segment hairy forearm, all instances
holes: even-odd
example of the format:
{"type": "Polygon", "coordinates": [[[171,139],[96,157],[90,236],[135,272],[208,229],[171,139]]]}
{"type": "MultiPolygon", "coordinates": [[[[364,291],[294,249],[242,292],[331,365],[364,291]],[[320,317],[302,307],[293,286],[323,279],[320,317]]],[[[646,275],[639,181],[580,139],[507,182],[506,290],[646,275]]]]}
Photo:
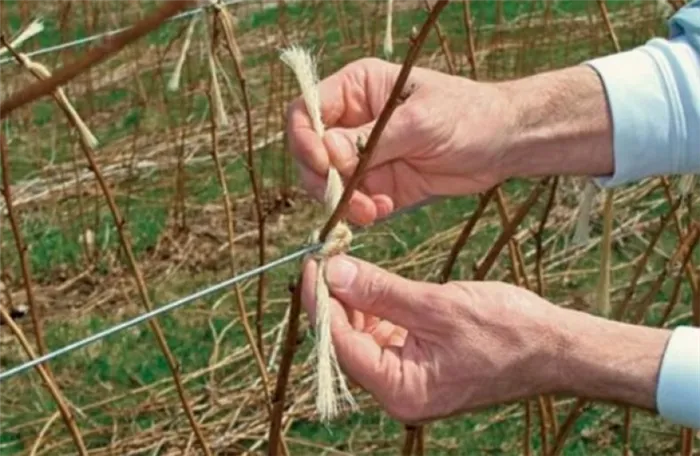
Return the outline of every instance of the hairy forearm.
{"type": "Polygon", "coordinates": [[[612,123],[602,83],[595,71],[589,67],[582,65],[541,74],[498,84],[511,104],[515,119],[515,127],[504,155],[504,159],[508,174],[514,177],[530,177],[550,175],[587,175],[600,176],[613,174],[613,152],[612,123]]]}
{"type": "MultiPolygon", "coordinates": [[[[629,51],[591,60],[585,64],[497,84],[512,107],[508,144],[503,154],[506,174],[513,177],[530,177],[546,175],[585,175],[598,178],[600,185],[611,187],[658,175],[700,173],[700,138],[696,126],[700,120],[700,86],[696,83],[700,68],[700,40],[693,47],[684,36],[672,40],[654,39],[644,45],[629,51]]],[[[695,12],[700,19],[700,7],[695,12]]]]}
{"type": "Polygon", "coordinates": [[[653,411],[656,411],[656,394],[660,367],[667,344],[671,334],[670,330],[639,326],[612,321],[579,312],[566,310],[557,328],[561,344],[555,363],[558,367],[552,387],[555,392],[565,393],[596,400],[625,404],[653,411]]]}

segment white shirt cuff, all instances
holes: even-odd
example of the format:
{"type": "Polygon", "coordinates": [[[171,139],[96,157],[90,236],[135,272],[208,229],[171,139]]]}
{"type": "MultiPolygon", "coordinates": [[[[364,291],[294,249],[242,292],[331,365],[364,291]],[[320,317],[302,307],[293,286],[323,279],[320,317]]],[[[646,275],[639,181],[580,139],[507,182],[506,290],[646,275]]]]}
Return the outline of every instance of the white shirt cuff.
{"type": "Polygon", "coordinates": [[[692,428],[700,429],[700,328],[692,327],[677,327],[672,333],[664,354],[660,370],[656,394],[657,409],[662,417],[672,423],[692,428]]]}
{"type": "Polygon", "coordinates": [[[700,131],[697,127],[700,122],[700,90],[700,57],[683,35],[671,41],[657,38],[651,40],[646,44],[632,50],[590,60],[585,63],[597,71],[604,85],[613,124],[614,175],[610,176],[598,176],[597,182],[604,187],[611,187],[658,175],[691,174],[700,172],[700,131]]]}

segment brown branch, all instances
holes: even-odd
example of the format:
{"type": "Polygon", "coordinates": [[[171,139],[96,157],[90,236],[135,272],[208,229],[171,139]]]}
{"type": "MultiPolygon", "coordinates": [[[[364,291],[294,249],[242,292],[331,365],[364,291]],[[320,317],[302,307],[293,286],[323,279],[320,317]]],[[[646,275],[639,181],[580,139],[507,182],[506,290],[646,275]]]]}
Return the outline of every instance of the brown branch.
{"type": "Polygon", "coordinates": [[[680,296],[680,292],[683,281],[683,276],[679,274],[675,279],[673,285],[670,299],[668,304],[665,309],[664,313],[658,324],[659,327],[664,327],[677,304],[679,300],[680,296]]]}
{"type": "Polygon", "coordinates": [[[465,225],[459,236],[453,245],[441,272],[440,277],[440,282],[445,283],[448,281],[454,266],[457,257],[464,246],[472,231],[476,224],[482,216],[489,202],[495,194],[496,187],[494,187],[480,197],[479,204],[465,225]]]}
{"type": "Polygon", "coordinates": [[[43,333],[42,323],[39,309],[34,296],[30,267],[28,259],[28,246],[24,243],[12,200],[12,193],[10,181],[10,168],[7,149],[6,138],[4,134],[0,133],[0,152],[2,171],[2,193],[6,203],[7,213],[10,223],[14,241],[19,257],[21,271],[25,292],[33,327],[35,339],[40,355],[44,355],[47,351],[43,333]]]}
{"type": "Polygon", "coordinates": [[[653,234],[644,252],[637,262],[633,271],[631,280],[624,297],[613,316],[614,319],[619,320],[623,319],[636,289],[637,284],[648,261],[665,228],[680,206],[682,200],[678,198],[672,207],[670,211],[661,218],[657,229],[653,234]]]}
{"type": "MultiPolygon", "coordinates": [[[[528,289],[530,289],[529,280],[528,281],[526,270],[522,260],[522,252],[519,243],[514,239],[512,238],[508,240],[508,247],[511,264],[511,269],[514,283],[519,286],[523,286],[528,289]]],[[[497,207],[502,226],[507,226],[510,222],[507,204],[504,195],[499,185],[496,191],[496,199],[497,207]]]]}
{"type": "Polygon", "coordinates": [[[614,49],[617,53],[621,52],[621,47],[619,43],[619,40],[615,32],[611,22],[609,16],[605,0],[596,0],[607,31],[612,44],[614,49]]]}
{"type": "MultiPolygon", "coordinates": [[[[537,293],[544,298],[544,288],[543,269],[542,265],[544,252],[543,251],[543,237],[547,222],[555,201],[557,187],[560,179],[556,176],[552,181],[550,193],[542,214],[538,228],[534,235],[536,246],[536,260],[535,269],[537,284],[537,293]]],[[[547,427],[550,426],[554,437],[558,431],[558,422],[554,411],[553,398],[548,395],[538,397],[538,409],[540,416],[541,425],[540,427],[542,454],[546,456],[547,450],[547,427]]]]}
{"type": "Polygon", "coordinates": [[[282,356],[279,368],[277,381],[272,401],[273,408],[269,432],[269,437],[268,452],[269,456],[277,456],[278,452],[281,433],[284,410],[286,391],[289,380],[289,376],[294,357],[296,351],[301,305],[301,292],[303,281],[303,271],[299,276],[292,293],[291,306],[282,356]]]}
{"type": "Polygon", "coordinates": [[[403,456],[411,456],[416,445],[418,427],[414,426],[406,425],[405,428],[406,433],[405,436],[401,454],[403,456]]]}
{"type": "MultiPolygon", "coordinates": [[[[254,196],[254,204],[258,229],[258,261],[260,267],[266,263],[266,248],[265,217],[263,210],[261,196],[261,188],[256,171],[254,159],[253,127],[249,92],[239,48],[233,32],[233,21],[225,6],[221,5],[215,8],[215,13],[223,29],[226,46],[233,61],[242,95],[246,121],[247,161],[247,169],[254,196]]],[[[265,357],[262,337],[263,331],[263,313],[266,285],[266,276],[264,272],[259,274],[257,280],[256,331],[258,350],[264,361],[265,357]]]]}
{"type": "MultiPolygon", "coordinates": [[[[455,75],[456,73],[456,66],[454,62],[454,57],[449,47],[449,43],[446,36],[443,32],[441,27],[439,21],[436,20],[434,24],[434,28],[440,44],[450,74],[455,75]]],[[[431,9],[429,0],[424,0],[425,8],[430,13],[431,9]]]]}
{"type": "Polygon", "coordinates": [[[643,320],[647,310],[655,298],[667,276],[670,275],[677,277],[681,275],[682,271],[686,266],[689,261],[695,246],[700,240],[700,223],[694,223],[684,237],[680,241],[676,250],[673,255],[668,261],[666,266],[659,275],[650,289],[637,307],[637,312],[632,321],[633,324],[640,324],[643,320]]]}
{"type": "Polygon", "coordinates": [[[548,435],[547,431],[548,425],[548,421],[547,417],[549,413],[547,406],[545,403],[544,396],[539,396],[537,404],[538,404],[538,410],[540,418],[540,444],[543,456],[546,456],[548,452],[548,435]]]}
{"type": "Polygon", "coordinates": [[[681,441],[681,456],[693,456],[693,445],[694,439],[693,430],[689,428],[682,428],[680,437],[681,441]]]}
{"type": "Polygon", "coordinates": [[[532,409],[530,400],[526,399],[524,402],[524,423],[523,446],[523,456],[531,456],[531,436],[532,414],[532,409]]]}
{"type": "Polygon", "coordinates": [[[561,427],[556,437],[553,448],[549,455],[552,456],[559,456],[563,450],[568,436],[573,428],[576,421],[583,412],[585,407],[589,402],[585,399],[579,398],[572,407],[561,427]]]}
{"type": "MultiPolygon", "coordinates": [[[[319,237],[323,241],[329,233],[344,216],[351,196],[359,184],[375,150],[378,141],[391,116],[403,97],[401,96],[413,65],[431,28],[442,10],[447,4],[448,0],[440,0],[435,5],[416,36],[412,37],[410,46],[396,81],[388,99],[376,121],[364,147],[363,153],[353,174],[349,180],[338,204],[321,231],[319,237]]],[[[277,442],[281,427],[286,388],[296,347],[296,333],[298,329],[299,312],[301,305],[301,295],[302,275],[300,274],[293,294],[284,353],[282,359],[273,401],[273,415],[270,427],[270,444],[269,451],[271,455],[277,453],[277,442]]]]}
{"type": "MultiPolygon", "coordinates": [[[[213,103],[209,92],[210,101],[211,123],[212,156],[217,172],[217,177],[222,189],[222,198],[226,215],[230,265],[232,275],[236,275],[234,221],[232,205],[225,176],[218,152],[218,144],[216,116],[213,103]]],[[[269,390],[269,381],[265,364],[257,345],[255,336],[248,321],[244,297],[239,284],[234,284],[234,290],[239,318],[243,327],[245,336],[252,352],[260,377],[268,415],[272,416],[272,400],[269,390]]],[[[282,454],[289,455],[284,439],[280,437],[282,454]]],[[[213,73],[212,77],[217,77],[213,73]]]]}
{"type": "Polygon", "coordinates": [[[496,260],[502,249],[513,235],[519,225],[537,201],[539,197],[546,187],[550,178],[544,178],[538,183],[525,202],[520,206],[508,225],[504,226],[502,231],[480,265],[476,269],[474,275],[474,280],[484,280],[490,269],[496,260]]]}
{"type": "Polygon", "coordinates": [[[603,232],[601,242],[600,276],[597,291],[597,309],[600,314],[606,317],[610,314],[610,290],[611,270],[612,248],[613,210],[614,190],[610,189],[605,191],[604,215],[603,220],[603,232]]]}
{"type": "Polygon", "coordinates": [[[478,80],[478,72],[475,57],[476,53],[470,4],[471,4],[471,0],[463,0],[463,18],[465,29],[467,36],[467,56],[470,66],[470,73],[473,80],[478,80]]]}
{"type": "MultiPolygon", "coordinates": [[[[46,354],[46,349],[41,328],[41,322],[36,307],[31,284],[31,277],[27,257],[27,247],[23,241],[13,206],[9,180],[10,172],[6,140],[4,134],[0,133],[0,161],[2,165],[2,190],[16,246],[19,253],[25,291],[27,296],[27,302],[30,309],[36,341],[41,355],[46,354]]],[[[70,411],[63,398],[62,394],[54,382],[49,367],[39,363],[37,369],[59,409],[63,419],[81,455],[87,455],[87,451],[81,434],[70,411]]],[[[3,323],[7,325],[18,340],[29,358],[33,359],[37,357],[23,333],[1,304],[0,311],[3,323]]]]}
{"type": "Polygon", "coordinates": [[[544,283],[542,267],[543,257],[543,236],[549,216],[553,207],[557,189],[559,178],[555,177],[552,182],[550,194],[541,217],[537,230],[534,234],[534,237],[536,245],[536,262],[537,292],[540,296],[544,296],[544,283]]]}
{"type": "MultiPolygon", "coordinates": [[[[686,275],[690,284],[691,290],[694,295],[700,293],[700,283],[698,283],[697,276],[692,258],[691,258],[685,268],[686,275]]],[[[670,185],[666,177],[660,178],[664,191],[664,194],[669,205],[673,206],[674,203],[674,199],[671,193],[670,185]]],[[[674,212],[674,219],[675,229],[679,237],[683,237],[684,232],[678,212],[674,212]]]]}
{"type": "Polygon", "coordinates": [[[630,407],[625,407],[624,413],[623,428],[623,456],[631,456],[630,440],[631,436],[631,423],[632,415],[630,407]]]}
{"type": "Polygon", "coordinates": [[[320,240],[324,241],[329,233],[344,216],[348,208],[348,204],[353,193],[359,184],[373,155],[380,136],[394,111],[400,103],[402,93],[412,67],[415,62],[430,29],[442,10],[447,4],[449,0],[439,0],[434,6],[430,14],[424,23],[416,37],[411,39],[411,44],[391,93],[378,118],[365,144],[363,154],[361,155],[354,173],[350,178],[336,208],[320,232],[320,240]]]}
{"type": "MultiPolygon", "coordinates": [[[[94,151],[81,134],[78,140],[88,162],[88,167],[94,174],[100,188],[106,200],[115,223],[122,248],[126,256],[126,260],[135,278],[140,297],[146,310],[150,310],[152,306],[144,277],[138,265],[126,233],[126,221],[123,217],[96,161],[94,151]]],[[[157,342],[168,364],[180,399],[187,417],[200,445],[207,456],[212,454],[196,421],[191,407],[188,402],[180,377],[179,366],[168,346],[161,328],[156,319],[150,319],[149,324],[155,335],[157,342]]],[[[49,79],[34,73],[37,78],[44,81],[49,79]]],[[[74,119],[67,115],[69,122],[73,123],[74,119]]],[[[60,103],[62,110],[66,111],[65,107],[60,103]]],[[[77,125],[73,124],[77,129],[77,125]]]]}
{"type": "Polygon", "coordinates": [[[31,85],[11,95],[4,102],[0,103],[0,119],[4,118],[16,109],[52,92],[58,87],[64,85],[69,81],[88,69],[114,55],[127,45],[155,29],[166,20],[195,2],[191,0],[172,0],[165,3],[152,15],[141,20],[129,28],[110,37],[106,38],[103,44],[89,51],[80,59],[69,63],[57,70],[51,77],[31,85]]]}

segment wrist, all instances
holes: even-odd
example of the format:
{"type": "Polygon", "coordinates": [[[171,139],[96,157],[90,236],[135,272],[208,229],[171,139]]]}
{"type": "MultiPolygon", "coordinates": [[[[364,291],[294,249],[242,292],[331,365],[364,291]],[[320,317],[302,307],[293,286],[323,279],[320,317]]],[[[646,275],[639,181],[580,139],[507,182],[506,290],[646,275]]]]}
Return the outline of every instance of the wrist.
{"type": "Polygon", "coordinates": [[[595,71],[587,66],[581,65],[497,84],[510,102],[513,127],[503,154],[504,167],[510,177],[534,177],[552,175],[576,175],[607,176],[614,172],[612,124],[603,84],[595,71]]]}
{"type": "Polygon", "coordinates": [[[656,407],[656,394],[661,363],[671,332],[668,330],[635,325],[613,321],[576,311],[564,310],[565,316],[558,326],[558,330],[561,350],[556,356],[556,374],[552,386],[555,393],[569,394],[590,399],[623,404],[654,411],[656,407]]]}

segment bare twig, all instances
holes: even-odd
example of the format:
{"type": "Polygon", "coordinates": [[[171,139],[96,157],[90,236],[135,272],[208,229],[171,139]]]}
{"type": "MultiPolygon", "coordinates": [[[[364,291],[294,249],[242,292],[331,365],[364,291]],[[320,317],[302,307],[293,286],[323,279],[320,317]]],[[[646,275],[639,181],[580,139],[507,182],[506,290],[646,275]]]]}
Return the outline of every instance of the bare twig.
{"type": "Polygon", "coordinates": [[[89,51],[79,60],[69,63],[55,72],[50,78],[43,80],[9,96],[6,100],[0,103],[0,119],[4,118],[16,109],[52,92],[89,68],[114,55],[127,45],[153,30],[170,17],[194,3],[194,0],[173,0],[167,2],[151,15],[138,22],[131,27],[110,37],[106,38],[103,44],[89,51]]]}
{"type": "Polygon", "coordinates": [[[571,408],[569,413],[564,421],[556,438],[552,449],[548,456],[559,456],[563,450],[566,443],[567,438],[579,416],[583,413],[584,409],[589,402],[585,399],[579,398],[571,408]]]}
{"type": "Polygon", "coordinates": [[[355,171],[348,181],[344,192],[335,210],[320,232],[320,239],[324,241],[327,235],[344,216],[351,197],[361,180],[374,152],[380,136],[394,111],[399,104],[404,87],[414,64],[430,29],[442,10],[447,4],[448,0],[438,0],[416,37],[412,38],[412,42],[396,81],[387,101],[378,117],[366,142],[355,171]]]}
{"type": "Polygon", "coordinates": [[[440,276],[441,283],[444,283],[448,281],[454,266],[454,264],[460,252],[464,246],[471,233],[487,207],[488,203],[496,192],[496,187],[494,187],[479,198],[479,204],[465,225],[456,241],[453,244],[447,259],[444,264],[440,276]]]}
{"type": "Polygon", "coordinates": [[[665,228],[679,207],[682,200],[678,198],[669,212],[660,219],[659,225],[649,241],[645,251],[636,263],[630,282],[625,295],[613,317],[618,320],[623,319],[633,296],[639,279],[653,251],[665,228]]]}
{"type": "Polygon", "coordinates": [[[277,456],[280,447],[280,443],[286,391],[289,380],[289,376],[294,356],[296,351],[301,305],[301,292],[303,280],[303,272],[300,273],[296,284],[293,289],[288,323],[283,352],[279,368],[277,381],[272,400],[273,407],[268,439],[269,439],[268,452],[269,456],[277,456]]]}
{"type": "Polygon", "coordinates": [[[15,245],[19,258],[24,288],[34,331],[35,341],[40,354],[44,355],[47,351],[43,333],[40,311],[34,297],[30,267],[28,259],[28,246],[24,243],[12,200],[12,193],[10,181],[10,168],[5,135],[0,133],[1,160],[2,170],[2,192],[5,202],[15,245]]]}
{"type": "MultiPolygon", "coordinates": [[[[217,172],[217,177],[222,189],[222,197],[226,215],[230,265],[232,275],[236,274],[234,220],[232,206],[225,176],[218,154],[218,145],[216,115],[213,109],[213,103],[210,103],[211,108],[212,156],[217,172]]],[[[240,320],[244,330],[245,336],[252,352],[262,385],[263,393],[268,411],[271,417],[272,409],[272,399],[269,392],[269,381],[264,361],[258,347],[258,343],[248,321],[244,297],[240,286],[237,282],[234,286],[235,297],[240,320]]],[[[289,454],[284,440],[280,435],[281,449],[283,455],[289,454]]]]}
{"type": "MultiPolygon", "coordinates": [[[[122,216],[111,191],[96,161],[94,152],[83,135],[79,137],[81,147],[88,162],[90,169],[94,174],[106,200],[115,223],[122,248],[126,256],[126,260],[134,276],[141,299],[146,309],[150,310],[152,306],[143,274],[138,265],[126,233],[126,221],[122,216]]],[[[180,379],[180,368],[168,346],[164,335],[156,319],[148,321],[155,334],[157,342],[166,359],[175,383],[183,408],[193,430],[205,454],[210,456],[211,452],[198,425],[188,401],[180,379]]],[[[73,123],[75,119],[71,116],[68,116],[69,121],[73,123]]],[[[35,74],[41,80],[47,79],[35,74]]],[[[64,111],[66,106],[61,106],[64,111]]]]}
{"type": "Polygon", "coordinates": [[[550,178],[544,178],[537,184],[525,202],[520,206],[508,225],[503,227],[503,230],[492,246],[484,259],[479,266],[475,268],[474,280],[484,280],[490,269],[496,260],[501,250],[512,236],[519,225],[537,201],[539,197],[546,187],[550,178]]]}
{"type": "Polygon", "coordinates": [[[463,18],[465,29],[467,36],[467,56],[470,67],[471,78],[475,80],[478,78],[478,71],[475,56],[476,53],[473,26],[471,14],[471,0],[463,0],[463,18]]]}
{"type": "MultiPolygon", "coordinates": [[[[27,257],[27,248],[23,241],[13,206],[9,180],[10,172],[5,134],[0,133],[0,161],[2,165],[2,192],[5,199],[8,216],[10,220],[12,232],[20,259],[25,291],[26,292],[34,327],[36,341],[41,354],[46,354],[46,349],[40,323],[41,323],[33,296],[32,283],[27,257]]],[[[53,381],[51,372],[47,366],[40,364],[37,369],[58,407],[78,450],[81,455],[86,455],[87,451],[82,437],[69,408],[66,404],[60,391],[53,381]]],[[[21,330],[1,304],[0,311],[3,323],[7,325],[18,340],[29,357],[33,359],[37,357],[21,330]]]]}
{"type": "MultiPolygon", "coordinates": [[[[253,128],[249,93],[242,60],[233,30],[233,22],[225,6],[217,4],[215,10],[218,19],[223,29],[227,48],[233,61],[243,99],[246,120],[247,168],[254,198],[254,204],[258,229],[258,260],[260,267],[266,263],[266,255],[265,216],[263,212],[261,194],[261,187],[257,174],[254,159],[253,128]]],[[[265,297],[266,277],[264,273],[258,275],[257,290],[256,315],[256,330],[258,350],[264,361],[264,349],[262,341],[263,323],[263,312],[265,297]]]]}

